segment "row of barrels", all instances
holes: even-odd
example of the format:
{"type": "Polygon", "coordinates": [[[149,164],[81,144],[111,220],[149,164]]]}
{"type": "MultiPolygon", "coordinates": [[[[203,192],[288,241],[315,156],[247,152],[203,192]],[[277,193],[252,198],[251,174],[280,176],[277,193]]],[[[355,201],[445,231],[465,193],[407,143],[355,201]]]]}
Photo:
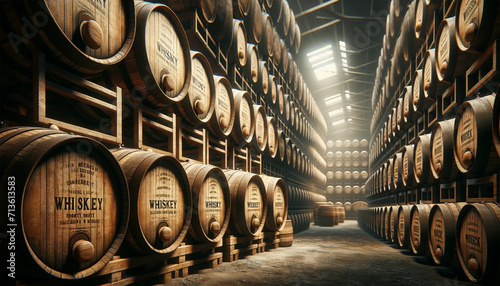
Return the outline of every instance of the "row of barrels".
{"type": "Polygon", "coordinates": [[[341,171],[327,171],[326,176],[329,181],[338,180],[338,181],[343,180],[349,181],[347,180],[349,180],[365,182],[368,178],[368,172],[363,170],[361,172],[356,170],[352,171],[347,170],[343,172],[341,171]]]}
{"type": "Polygon", "coordinates": [[[339,184],[334,187],[333,184],[326,187],[326,193],[332,195],[330,194],[343,195],[341,194],[350,195],[352,194],[357,195],[363,195],[366,193],[366,189],[364,183],[366,181],[362,181],[362,184],[355,184],[351,186],[350,184],[345,184],[343,185],[339,184]]]}
{"type": "MultiPolygon", "coordinates": [[[[100,143],[90,138],[69,134],[53,129],[30,127],[0,128],[0,157],[2,162],[7,162],[2,174],[2,183],[10,189],[2,193],[2,209],[9,207],[15,215],[9,223],[16,223],[16,257],[44,273],[63,279],[78,279],[90,276],[100,270],[118,252],[154,254],[168,253],[176,249],[189,232],[191,238],[200,242],[217,242],[227,233],[244,236],[255,236],[265,228],[271,231],[281,231],[287,218],[288,204],[287,187],[283,179],[233,170],[222,170],[217,167],[195,163],[190,161],[181,162],[170,156],[140,149],[120,148],[110,150],[100,143]]],[[[7,215],[2,220],[2,234],[7,235],[7,215]]]]}
{"type": "Polygon", "coordinates": [[[367,191],[370,196],[388,191],[413,188],[420,186],[433,185],[438,179],[441,183],[454,181],[461,178],[472,178],[497,173],[500,169],[500,132],[499,127],[500,123],[500,100],[498,95],[489,95],[464,102],[459,109],[455,118],[438,122],[434,125],[431,134],[424,134],[416,137],[414,144],[403,146],[401,150],[395,154],[374,171],[367,183],[367,191]]]}
{"type": "Polygon", "coordinates": [[[302,187],[292,185],[288,185],[288,205],[289,209],[313,209],[315,202],[325,202],[326,198],[325,196],[306,189],[302,187]]]}
{"type": "MultiPolygon", "coordinates": [[[[139,1],[125,1],[107,6],[101,2],[89,3],[84,1],[73,9],[68,9],[54,1],[44,1],[37,3],[30,1],[3,1],[2,6],[6,19],[2,24],[1,32],[9,41],[3,46],[3,51],[8,57],[2,57],[5,64],[17,64],[30,70],[32,49],[46,52],[51,61],[58,63],[62,61],[65,67],[90,77],[106,70],[104,75],[97,75],[95,80],[111,87],[119,86],[126,96],[144,100],[158,108],[166,107],[188,113],[188,120],[198,124],[212,112],[211,103],[209,96],[215,93],[210,77],[209,65],[198,54],[193,64],[188,38],[181,22],[175,12],[180,12],[196,7],[200,9],[210,31],[219,33],[223,36],[241,33],[243,36],[230,37],[227,46],[231,48],[252,75],[268,95],[269,86],[262,81],[270,81],[267,68],[259,74],[259,58],[258,54],[246,63],[246,59],[255,53],[246,53],[253,50],[246,41],[245,31],[239,32],[243,24],[232,19],[232,5],[217,5],[217,14],[213,8],[215,4],[210,1],[166,1],[170,6],[139,1]],[[189,92],[190,100],[184,99],[189,92]]],[[[306,95],[300,92],[299,97],[308,111],[320,111],[310,94],[306,95]]],[[[322,117],[320,112],[314,112],[318,118],[322,117]]],[[[310,130],[303,124],[303,132],[310,130]]],[[[306,84],[301,82],[300,87],[306,84]]]]}
{"type": "Polygon", "coordinates": [[[287,215],[292,222],[293,228],[293,233],[297,233],[305,231],[310,228],[312,212],[306,211],[300,211],[298,212],[291,212],[287,215]]]}
{"type": "Polygon", "coordinates": [[[319,226],[332,227],[341,223],[344,223],[346,215],[346,209],[341,205],[334,204],[331,202],[316,202],[314,208],[314,224],[319,226]]]}
{"type": "Polygon", "coordinates": [[[428,257],[438,265],[448,266],[454,268],[461,268],[469,280],[474,282],[493,283],[499,279],[498,265],[500,265],[499,248],[498,240],[500,236],[500,205],[496,203],[442,203],[436,204],[395,205],[369,208],[358,211],[358,223],[367,230],[384,239],[402,248],[408,248],[413,254],[428,257]]]}
{"type": "Polygon", "coordinates": [[[363,139],[359,140],[357,139],[349,140],[347,139],[343,141],[341,140],[332,141],[334,140],[328,140],[326,143],[328,149],[339,149],[337,150],[344,148],[348,150],[353,149],[361,148],[362,149],[367,149],[368,147],[368,141],[367,139],[363,139]]]}
{"type": "MultiPolygon", "coordinates": [[[[355,158],[351,159],[331,159],[327,158],[326,163],[328,168],[332,168],[343,169],[363,167],[367,168],[369,163],[369,159],[367,158],[359,159],[355,158]]],[[[368,156],[368,153],[366,153],[366,156],[368,156]]]]}

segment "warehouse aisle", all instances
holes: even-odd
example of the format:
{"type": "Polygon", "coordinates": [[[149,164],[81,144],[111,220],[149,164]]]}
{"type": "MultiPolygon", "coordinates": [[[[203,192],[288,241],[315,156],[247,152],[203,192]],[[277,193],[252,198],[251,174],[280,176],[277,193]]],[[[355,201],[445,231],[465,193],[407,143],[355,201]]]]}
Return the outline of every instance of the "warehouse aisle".
{"type": "Polygon", "coordinates": [[[295,235],[292,247],[280,248],[252,256],[248,256],[235,262],[223,264],[217,268],[201,270],[186,277],[173,279],[168,285],[474,285],[463,278],[459,278],[448,268],[433,265],[424,257],[411,256],[409,251],[399,249],[371,235],[359,228],[356,221],[351,220],[333,228],[312,226],[309,230],[295,235]]]}

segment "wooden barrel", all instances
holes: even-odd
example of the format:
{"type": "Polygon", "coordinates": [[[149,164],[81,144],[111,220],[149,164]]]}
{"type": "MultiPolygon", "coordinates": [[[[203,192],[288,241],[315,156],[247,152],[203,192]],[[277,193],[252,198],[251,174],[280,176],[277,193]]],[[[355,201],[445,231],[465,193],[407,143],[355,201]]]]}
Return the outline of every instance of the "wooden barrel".
{"type": "Polygon", "coordinates": [[[258,89],[256,89],[256,92],[266,95],[269,93],[270,86],[269,77],[269,72],[268,68],[267,61],[265,61],[259,60],[258,77],[258,81],[256,87],[258,87],[258,89]]]}
{"type": "Polygon", "coordinates": [[[403,153],[399,152],[392,157],[393,161],[392,175],[393,181],[393,189],[399,190],[403,187],[402,176],[403,175],[402,168],[402,154],[403,153]]]}
{"type": "Polygon", "coordinates": [[[220,168],[209,165],[199,164],[191,162],[182,163],[188,178],[193,198],[193,213],[189,230],[190,235],[196,240],[202,242],[216,242],[221,240],[227,229],[230,220],[231,202],[231,197],[226,177],[220,168]]]}
{"type": "Polygon", "coordinates": [[[484,204],[469,204],[464,206],[461,210],[457,221],[456,230],[456,240],[457,252],[462,269],[470,281],[477,282],[492,283],[499,280],[499,265],[500,263],[498,253],[500,253],[499,243],[500,239],[500,206],[495,203],[486,203],[484,204]]]}
{"type": "Polygon", "coordinates": [[[411,188],[416,187],[417,183],[415,179],[414,172],[414,146],[413,144],[411,145],[405,145],[402,150],[402,180],[403,186],[407,188],[411,188]]]}
{"type": "Polygon", "coordinates": [[[498,96],[498,90],[495,99],[493,113],[493,126],[492,130],[493,136],[494,141],[498,156],[500,156],[500,96],[498,96]]]}
{"type": "Polygon", "coordinates": [[[282,53],[281,54],[281,61],[279,67],[282,73],[286,75],[287,73],[288,75],[288,67],[289,65],[288,60],[289,62],[288,53],[289,53],[285,43],[281,38],[280,40],[280,48],[282,53]]]}
{"type": "Polygon", "coordinates": [[[266,149],[268,141],[268,123],[267,118],[265,112],[264,106],[260,105],[253,104],[253,121],[254,119],[253,125],[255,129],[254,134],[252,141],[252,144],[258,152],[262,152],[266,149]]]}
{"type": "Polygon", "coordinates": [[[291,99],[289,95],[290,94],[284,94],[284,119],[288,122],[290,121],[291,111],[290,105],[291,99]]]}
{"type": "Polygon", "coordinates": [[[287,187],[283,179],[275,177],[271,177],[266,175],[260,175],[266,187],[267,199],[268,204],[266,220],[266,229],[272,231],[280,231],[284,229],[285,223],[287,219],[288,208],[288,204],[287,187]]]}
{"type": "Polygon", "coordinates": [[[254,44],[259,44],[262,38],[264,27],[263,15],[261,9],[260,4],[258,0],[250,0],[251,4],[250,5],[250,10],[248,16],[245,20],[245,25],[247,30],[249,43],[250,42],[254,44]]]}
{"type": "Polygon", "coordinates": [[[398,215],[397,238],[397,242],[399,247],[402,248],[408,248],[410,243],[410,233],[409,235],[410,227],[410,216],[411,206],[409,205],[400,205],[398,211],[398,215]]]}
{"type": "Polygon", "coordinates": [[[414,71],[412,86],[412,107],[413,117],[417,118],[424,114],[432,101],[425,99],[423,85],[423,80],[422,69],[414,71]]]}
{"type": "Polygon", "coordinates": [[[324,203],[326,202],[321,202],[318,206],[318,221],[317,225],[322,226],[333,226],[339,223],[339,218],[338,209],[332,202],[324,203]]]}
{"type": "Polygon", "coordinates": [[[258,175],[242,171],[232,170],[225,170],[224,172],[228,182],[231,195],[231,210],[230,229],[231,231],[244,236],[256,236],[261,232],[264,226],[266,218],[268,201],[267,200],[266,187],[265,187],[261,177],[258,175]]]}
{"type": "Polygon", "coordinates": [[[270,14],[272,18],[275,25],[280,22],[281,18],[283,4],[283,0],[273,0],[273,4],[272,7],[269,7],[270,14]]]}
{"type": "Polygon", "coordinates": [[[218,76],[214,76],[215,88],[215,104],[214,113],[211,117],[207,125],[209,130],[218,138],[226,138],[232,132],[235,121],[235,106],[234,102],[233,91],[229,82],[225,77],[218,76]]]}
{"type": "Polygon", "coordinates": [[[282,85],[278,84],[277,85],[277,101],[279,113],[279,115],[284,115],[285,109],[285,108],[284,89],[282,85]]]}
{"type": "MultiPolygon", "coordinates": [[[[233,129],[232,136],[236,143],[242,146],[252,142],[252,138],[254,134],[255,128],[255,124],[253,106],[253,102],[248,92],[240,90],[233,89],[234,102],[235,110],[235,124],[233,129]]],[[[265,121],[265,117],[263,120],[265,121]]]]}
{"type": "Polygon", "coordinates": [[[493,142],[492,134],[493,110],[495,95],[487,96],[464,102],[458,110],[454,126],[455,158],[458,168],[462,173],[466,173],[473,176],[476,175],[481,176],[497,172],[500,168],[500,160],[493,142]]]}
{"type": "Polygon", "coordinates": [[[431,153],[431,134],[424,134],[416,137],[414,145],[414,169],[415,179],[418,184],[426,185],[430,185],[434,183],[435,179],[433,175],[431,170],[432,166],[431,153]]]}
{"type": "Polygon", "coordinates": [[[267,101],[270,106],[271,107],[277,104],[278,97],[278,93],[277,78],[273,75],[269,74],[269,78],[268,80],[269,84],[268,93],[266,94],[268,98],[266,101],[267,101]]]}
{"type": "Polygon", "coordinates": [[[273,37],[272,35],[273,41],[273,61],[276,66],[278,66],[280,65],[283,53],[282,52],[282,47],[280,41],[281,40],[279,36],[275,27],[273,27],[272,31],[273,37]]]}
{"type": "Polygon", "coordinates": [[[285,162],[286,160],[286,138],[285,132],[279,129],[278,130],[278,155],[280,162],[285,162]]]}
{"type": "MultiPolygon", "coordinates": [[[[116,253],[125,236],[129,215],[129,197],[126,179],[117,161],[104,145],[91,139],[44,128],[24,127],[0,128],[0,158],[3,166],[1,180],[5,190],[2,194],[2,205],[7,211],[7,200],[16,202],[15,211],[8,212],[15,215],[16,221],[19,225],[16,229],[16,266],[19,273],[24,271],[30,275],[40,272],[62,279],[81,279],[94,274],[104,267],[116,253]],[[7,193],[7,186],[16,186],[15,193],[11,187],[7,193]]],[[[2,224],[3,233],[7,232],[7,224],[2,224]]]]}
{"type": "Polygon", "coordinates": [[[452,82],[457,76],[464,76],[466,71],[477,58],[478,56],[474,54],[461,51],[457,45],[456,34],[456,17],[451,17],[443,20],[439,26],[436,37],[437,44],[436,47],[436,64],[437,74],[439,81],[452,82]]]}
{"type": "Polygon", "coordinates": [[[213,79],[213,73],[210,64],[206,58],[202,53],[195,51],[191,51],[191,66],[192,70],[191,83],[189,87],[188,94],[179,102],[175,106],[178,112],[186,121],[195,126],[208,122],[212,116],[215,109],[215,103],[216,99],[215,94],[215,83],[213,79]]]}
{"type": "Polygon", "coordinates": [[[410,127],[408,126],[412,126],[414,121],[416,121],[417,117],[418,116],[414,116],[413,107],[413,89],[411,85],[405,87],[403,93],[403,118],[402,122],[403,122],[404,129],[410,127]]]}
{"type": "Polygon", "coordinates": [[[295,38],[294,45],[295,49],[294,50],[295,54],[299,54],[300,49],[301,45],[301,31],[299,26],[297,22],[295,25],[295,38]]]}
{"type": "Polygon", "coordinates": [[[287,59],[288,65],[288,66],[287,70],[285,74],[287,77],[289,86],[291,86],[293,84],[294,74],[294,61],[293,57],[290,52],[287,53],[288,61],[287,59]]]}
{"type": "Polygon", "coordinates": [[[129,228],[127,234],[127,240],[136,251],[151,254],[172,252],[180,245],[188,232],[192,213],[192,197],[188,179],[184,170],[180,163],[173,157],[153,152],[138,149],[118,148],[111,151],[120,164],[128,181],[130,193],[130,213],[129,228]]]}
{"type": "Polygon", "coordinates": [[[278,152],[279,144],[279,136],[278,131],[274,117],[268,117],[270,116],[266,117],[267,125],[267,136],[268,154],[271,158],[275,158],[278,152]]]}
{"type": "Polygon", "coordinates": [[[495,1],[485,0],[474,1],[472,0],[458,0],[456,4],[456,15],[460,15],[457,25],[457,44],[462,51],[474,51],[481,52],[485,50],[494,40],[499,38],[500,28],[500,7],[495,1]]]}
{"type": "Polygon", "coordinates": [[[245,68],[245,72],[247,76],[251,83],[256,84],[259,80],[259,54],[257,48],[257,46],[253,44],[247,43],[247,60],[245,68]]]}
{"type": "Polygon", "coordinates": [[[452,262],[456,253],[455,250],[455,236],[456,224],[461,208],[467,203],[443,203],[441,204],[436,204],[431,208],[429,216],[429,248],[432,259],[437,265],[449,266],[452,262]]]}
{"type": "Polygon", "coordinates": [[[233,19],[233,25],[232,34],[233,32],[232,41],[227,55],[229,63],[233,63],[239,68],[245,67],[247,60],[247,35],[245,27],[242,20],[233,19]]]}
{"type": "Polygon", "coordinates": [[[431,173],[433,174],[434,178],[443,181],[454,181],[460,174],[454,156],[454,127],[455,119],[451,119],[449,120],[437,122],[433,127],[431,135],[431,173]]]}
{"type": "Polygon", "coordinates": [[[62,3],[55,1],[46,0],[37,2],[31,1],[12,1],[1,4],[5,14],[4,17],[12,29],[9,45],[16,39],[19,43],[12,46],[14,54],[20,52],[19,44],[32,38],[40,49],[47,52],[50,57],[64,64],[77,72],[89,75],[98,73],[122,61],[131,50],[136,32],[136,17],[134,7],[134,1],[121,1],[110,3],[90,1],[81,1],[62,3]]]}
{"type": "Polygon", "coordinates": [[[424,204],[417,204],[412,207],[410,214],[410,241],[411,251],[416,255],[422,255],[426,254],[429,250],[428,245],[429,217],[429,213],[432,205],[424,204]]]}
{"type": "Polygon", "coordinates": [[[233,16],[238,19],[242,20],[245,19],[250,11],[251,5],[251,1],[249,0],[232,0],[233,10],[233,16]]]}
{"type": "Polygon", "coordinates": [[[415,32],[414,34],[415,26],[416,3],[413,0],[408,6],[403,21],[401,29],[402,39],[406,43],[403,47],[403,60],[406,62],[410,62],[414,57],[416,53],[416,50],[419,45],[419,41],[415,37],[415,32]]]}
{"type": "Polygon", "coordinates": [[[261,41],[259,45],[259,50],[261,54],[261,55],[271,57],[274,55],[274,45],[275,43],[274,38],[273,27],[272,23],[271,18],[268,13],[262,12],[262,14],[261,18],[263,23],[262,24],[262,34],[261,41]]]}
{"type": "Polygon", "coordinates": [[[428,0],[418,0],[416,3],[416,8],[415,21],[414,28],[415,38],[421,40],[425,40],[430,27],[433,23],[434,11],[437,7],[436,5],[428,5],[427,2],[432,2],[428,0]]]}
{"type": "Polygon", "coordinates": [[[388,221],[388,235],[387,240],[392,243],[396,243],[397,241],[397,230],[398,222],[397,224],[398,216],[398,206],[389,206],[388,209],[388,215],[387,213],[388,221]]]}
{"type": "Polygon", "coordinates": [[[138,98],[147,100],[157,107],[165,107],[181,101],[187,94],[191,81],[191,59],[188,40],[184,28],[174,12],[168,7],[164,5],[145,2],[136,2],[137,24],[136,40],[134,42],[133,49],[119,67],[110,70],[110,75],[115,85],[128,89],[131,95],[138,98]]]}
{"type": "Polygon", "coordinates": [[[280,30],[280,34],[281,34],[283,38],[287,37],[289,32],[290,27],[291,11],[287,0],[283,0],[282,4],[281,19],[281,20],[278,24],[278,26],[280,30]]]}
{"type": "Polygon", "coordinates": [[[287,137],[285,138],[285,142],[286,164],[289,166],[293,165],[292,164],[293,154],[293,148],[294,144],[293,144],[291,139],[287,137]]]}

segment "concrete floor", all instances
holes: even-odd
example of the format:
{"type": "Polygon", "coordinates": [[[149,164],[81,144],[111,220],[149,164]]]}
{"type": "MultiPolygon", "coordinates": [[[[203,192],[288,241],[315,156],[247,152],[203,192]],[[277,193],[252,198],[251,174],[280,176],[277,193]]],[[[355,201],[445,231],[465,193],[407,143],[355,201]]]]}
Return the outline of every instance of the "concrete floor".
{"type": "Polygon", "coordinates": [[[449,268],[433,265],[428,258],[409,255],[410,251],[398,249],[394,246],[373,236],[359,228],[356,221],[348,221],[336,227],[320,227],[312,225],[309,230],[295,235],[292,247],[284,247],[247,257],[231,263],[225,262],[217,268],[200,270],[185,277],[173,279],[168,285],[476,285],[468,282],[465,277],[458,276],[449,268]]]}

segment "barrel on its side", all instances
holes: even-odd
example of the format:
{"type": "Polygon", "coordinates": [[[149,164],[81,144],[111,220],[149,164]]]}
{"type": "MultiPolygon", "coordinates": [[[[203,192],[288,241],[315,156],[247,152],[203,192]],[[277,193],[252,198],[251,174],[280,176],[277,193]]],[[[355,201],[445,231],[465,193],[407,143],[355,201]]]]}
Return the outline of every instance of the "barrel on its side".
{"type": "Polygon", "coordinates": [[[192,211],[192,197],[188,179],[184,170],[178,161],[173,157],[139,149],[120,148],[111,150],[124,172],[130,187],[130,210],[131,214],[127,236],[127,240],[134,249],[140,252],[152,254],[159,253],[168,253],[174,251],[181,243],[188,232],[192,211]]]}
{"type": "Polygon", "coordinates": [[[453,136],[455,119],[449,119],[449,120],[437,122],[433,127],[431,135],[431,152],[430,156],[431,164],[431,171],[435,179],[439,179],[442,181],[452,181],[459,177],[460,173],[457,167],[454,155],[454,134],[453,136]]]}
{"type": "Polygon", "coordinates": [[[402,172],[403,170],[402,178],[403,186],[407,188],[412,188],[417,186],[417,183],[415,179],[414,172],[414,146],[413,144],[411,145],[405,145],[402,150],[402,172]]]}
{"type": "Polygon", "coordinates": [[[430,209],[433,206],[426,204],[417,204],[412,207],[410,214],[410,242],[411,250],[414,254],[419,255],[424,255],[428,250],[428,220],[430,209]]]}
{"type": "Polygon", "coordinates": [[[232,170],[225,170],[224,172],[228,182],[231,195],[231,211],[230,230],[241,235],[248,236],[254,236],[259,234],[262,230],[264,226],[267,213],[267,198],[266,189],[260,176],[248,172],[232,170]]]}
{"type": "Polygon", "coordinates": [[[495,99],[493,113],[493,125],[492,127],[493,137],[498,156],[500,157],[500,96],[498,96],[498,91],[496,96],[495,99]]]}
{"type": "Polygon", "coordinates": [[[229,82],[225,77],[218,76],[214,76],[213,78],[215,85],[215,102],[214,113],[211,117],[207,125],[208,129],[218,138],[225,138],[231,134],[235,121],[235,109],[233,91],[229,82]]]}
{"type": "Polygon", "coordinates": [[[409,235],[410,227],[410,216],[411,206],[409,205],[401,205],[398,210],[398,223],[397,230],[398,228],[397,235],[397,241],[400,248],[408,248],[410,243],[410,233],[409,235]]]}
{"type": "Polygon", "coordinates": [[[287,218],[288,210],[288,205],[287,186],[282,178],[272,177],[265,175],[260,175],[266,188],[267,198],[267,202],[268,206],[267,211],[265,227],[271,231],[281,231],[284,229],[287,218]]]}
{"type": "Polygon", "coordinates": [[[498,267],[500,263],[498,253],[500,253],[500,245],[498,242],[500,239],[500,206],[495,203],[486,203],[484,204],[468,204],[463,207],[457,220],[456,237],[457,252],[461,266],[467,277],[474,282],[478,282],[493,283],[493,281],[498,281],[499,275],[498,267]]]}
{"type": "Polygon", "coordinates": [[[262,152],[266,149],[268,141],[268,126],[267,119],[263,105],[259,105],[253,104],[254,123],[253,123],[255,130],[254,135],[252,140],[252,144],[256,149],[257,151],[262,152]]]}
{"type": "Polygon", "coordinates": [[[431,168],[432,163],[431,158],[431,149],[430,144],[431,134],[425,134],[417,137],[415,141],[414,154],[414,169],[415,179],[418,184],[426,185],[430,185],[434,183],[435,179],[431,172],[431,168]]]}
{"type": "Polygon", "coordinates": [[[235,63],[237,67],[242,68],[246,65],[247,59],[247,33],[244,25],[242,20],[233,19],[233,27],[232,32],[233,34],[231,44],[229,48],[228,55],[228,61],[231,63],[235,63]]]}
{"type": "MultiPolygon", "coordinates": [[[[105,146],[94,140],[49,129],[26,127],[0,128],[0,160],[4,164],[1,180],[4,186],[11,186],[15,179],[16,194],[2,192],[1,205],[7,210],[7,195],[16,196],[16,204],[15,214],[21,224],[17,227],[16,238],[16,262],[25,263],[26,267],[19,265],[18,270],[27,269],[31,275],[39,271],[63,279],[81,279],[94,274],[104,267],[116,253],[125,236],[129,217],[129,198],[127,181],[117,161],[105,146]]],[[[1,231],[5,234],[7,230],[4,223],[1,231]]]]}
{"type": "Polygon", "coordinates": [[[232,134],[233,139],[239,144],[243,146],[247,144],[251,143],[253,135],[255,130],[254,117],[253,106],[253,102],[248,92],[240,90],[233,89],[234,102],[235,112],[235,123],[232,134]]]}
{"type": "Polygon", "coordinates": [[[222,170],[217,167],[189,162],[181,163],[185,169],[191,189],[193,197],[193,214],[189,231],[191,236],[198,241],[203,242],[217,242],[222,238],[226,231],[230,220],[231,202],[231,197],[227,180],[222,170]]]}
{"type": "Polygon", "coordinates": [[[279,144],[279,136],[278,131],[274,117],[267,117],[267,130],[268,146],[267,151],[268,149],[268,154],[271,158],[275,158],[278,152],[279,144]]]}

